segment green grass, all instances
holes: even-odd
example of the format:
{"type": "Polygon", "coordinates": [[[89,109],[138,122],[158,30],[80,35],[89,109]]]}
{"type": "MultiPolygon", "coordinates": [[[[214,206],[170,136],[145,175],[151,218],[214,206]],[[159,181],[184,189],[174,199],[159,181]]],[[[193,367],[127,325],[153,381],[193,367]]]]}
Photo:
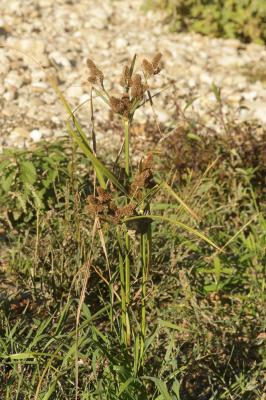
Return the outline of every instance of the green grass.
{"type": "Polygon", "coordinates": [[[235,38],[245,43],[256,42],[254,43],[265,44],[266,40],[266,9],[265,2],[258,0],[252,0],[250,1],[242,0],[151,0],[145,0],[143,7],[145,9],[159,9],[163,10],[166,16],[165,21],[170,26],[171,30],[179,32],[184,31],[192,31],[207,35],[232,39],[235,38]]]}
{"type": "MultiPolygon", "coordinates": [[[[225,122],[232,136],[200,136],[196,123],[187,119],[183,130],[168,135],[154,154],[154,168],[147,159],[137,166],[132,157],[130,135],[133,119],[124,118],[125,147],[124,160],[101,159],[101,149],[96,152],[69,108],[73,124],[68,126],[73,142],[66,138],[58,143],[40,143],[29,151],[9,150],[0,157],[1,263],[4,279],[0,287],[1,293],[0,325],[0,397],[4,399],[128,399],[217,400],[224,399],[262,400],[264,395],[265,340],[266,193],[265,138],[257,138],[252,125],[225,122]],[[134,200],[139,204],[134,214],[125,213],[144,175],[146,185],[134,200]],[[122,212],[123,219],[114,220],[109,197],[122,212]],[[110,192],[95,190],[95,176],[110,192]]],[[[103,85],[101,95],[109,102],[103,85]]]]}

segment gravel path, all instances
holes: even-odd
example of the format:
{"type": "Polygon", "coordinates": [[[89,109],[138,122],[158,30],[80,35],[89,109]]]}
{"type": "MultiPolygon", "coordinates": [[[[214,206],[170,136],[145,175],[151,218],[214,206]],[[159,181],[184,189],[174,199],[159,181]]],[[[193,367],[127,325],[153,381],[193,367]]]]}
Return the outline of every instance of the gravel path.
{"type": "MultiPolygon", "coordinates": [[[[224,40],[208,38],[195,34],[182,34],[170,33],[161,22],[162,14],[146,13],[141,11],[142,0],[78,0],[9,0],[0,2],[0,44],[5,47],[0,48],[0,151],[5,146],[16,146],[21,147],[43,138],[50,138],[65,134],[64,123],[66,116],[62,107],[46,80],[46,74],[52,71],[56,74],[62,89],[73,107],[89,99],[87,80],[86,57],[92,58],[104,72],[108,87],[115,93],[118,89],[118,78],[123,66],[135,53],[149,57],[159,50],[164,54],[165,66],[162,75],[157,77],[153,84],[154,90],[170,82],[175,82],[168,90],[162,93],[154,105],[160,123],[174,127],[177,121],[175,99],[181,107],[185,106],[187,99],[197,97],[190,109],[190,113],[197,112],[207,126],[212,126],[214,122],[207,111],[215,105],[215,97],[211,90],[212,82],[222,87],[222,95],[225,101],[224,112],[231,113],[240,120],[257,119],[258,124],[266,123],[266,79],[259,76],[258,69],[265,70],[266,62],[266,48],[253,44],[246,46],[235,40],[224,40]]],[[[96,99],[95,106],[95,117],[100,126],[104,120],[108,123],[109,113],[103,104],[96,99]]],[[[137,118],[140,123],[152,117],[152,111],[148,107],[142,112],[138,112],[137,118]]],[[[89,117],[88,106],[84,106],[80,113],[80,118],[85,126],[89,125],[89,117]]],[[[110,142],[110,138],[103,130],[99,132],[101,140],[110,142]]],[[[113,132],[112,144],[120,140],[119,135],[113,132]]]]}

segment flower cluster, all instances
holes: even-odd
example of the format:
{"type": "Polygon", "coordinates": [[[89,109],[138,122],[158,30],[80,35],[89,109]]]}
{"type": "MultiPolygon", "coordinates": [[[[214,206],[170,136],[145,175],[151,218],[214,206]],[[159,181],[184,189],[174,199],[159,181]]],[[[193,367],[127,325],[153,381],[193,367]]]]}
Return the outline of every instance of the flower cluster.
{"type": "Polygon", "coordinates": [[[87,59],[87,65],[89,69],[90,74],[88,78],[88,81],[92,84],[100,84],[101,87],[103,87],[103,83],[104,77],[103,73],[95,64],[91,59],[87,59]]]}
{"type": "MultiPolygon", "coordinates": [[[[142,76],[138,73],[133,73],[128,65],[124,66],[119,82],[123,89],[123,93],[119,96],[108,96],[109,103],[111,110],[115,113],[127,118],[130,118],[140,103],[145,99],[145,95],[149,87],[147,83],[147,77],[158,74],[161,70],[161,62],[162,54],[157,52],[150,62],[145,58],[142,63],[145,81],[143,82],[142,76]]],[[[104,89],[103,83],[104,77],[102,72],[90,58],[87,62],[90,74],[88,81],[92,84],[99,84],[104,89]]]]}
{"type": "Polygon", "coordinates": [[[148,76],[150,76],[158,74],[161,70],[161,63],[162,55],[160,52],[156,54],[155,55],[150,62],[148,59],[143,59],[142,65],[145,73],[148,76]]]}
{"type": "Polygon", "coordinates": [[[123,218],[132,216],[137,215],[136,208],[137,207],[136,203],[131,203],[122,207],[118,207],[113,200],[111,193],[108,192],[100,187],[98,187],[97,192],[98,196],[89,195],[87,198],[88,205],[87,206],[87,210],[91,213],[97,214],[101,219],[106,220],[115,224],[121,223],[123,218]]]}
{"type": "Polygon", "coordinates": [[[130,193],[134,198],[139,199],[142,197],[142,191],[145,189],[151,189],[155,184],[153,177],[152,167],[153,159],[152,154],[150,154],[140,163],[139,167],[139,171],[138,174],[134,177],[133,181],[131,184],[130,189],[130,193]]]}

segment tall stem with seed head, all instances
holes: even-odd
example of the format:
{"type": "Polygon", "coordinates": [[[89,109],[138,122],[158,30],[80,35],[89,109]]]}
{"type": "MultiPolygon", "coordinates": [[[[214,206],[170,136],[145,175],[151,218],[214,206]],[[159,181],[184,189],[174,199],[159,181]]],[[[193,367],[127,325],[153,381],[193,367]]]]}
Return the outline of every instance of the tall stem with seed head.
{"type": "MultiPolygon", "coordinates": [[[[125,235],[125,289],[126,311],[126,335],[125,333],[126,341],[126,345],[130,347],[131,339],[130,319],[129,316],[130,294],[130,238],[127,232],[125,235]]],[[[125,159],[125,170],[128,182],[130,178],[130,123],[128,118],[124,118],[124,129],[125,147],[124,151],[125,159]]]]}

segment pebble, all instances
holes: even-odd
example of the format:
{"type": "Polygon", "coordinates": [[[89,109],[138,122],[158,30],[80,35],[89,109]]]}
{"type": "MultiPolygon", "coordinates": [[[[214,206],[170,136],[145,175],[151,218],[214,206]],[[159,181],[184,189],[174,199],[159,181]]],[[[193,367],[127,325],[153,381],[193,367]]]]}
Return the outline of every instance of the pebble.
{"type": "Polygon", "coordinates": [[[169,114],[166,112],[162,110],[156,110],[156,115],[158,119],[158,121],[164,124],[168,124],[166,123],[169,122],[169,114]]]}
{"type": "Polygon", "coordinates": [[[266,123],[266,101],[262,102],[256,102],[254,106],[254,110],[253,113],[254,117],[260,120],[264,123],[266,123]]]}
{"type": "Polygon", "coordinates": [[[21,78],[15,71],[10,71],[4,80],[4,83],[5,87],[11,86],[9,87],[13,88],[12,87],[17,89],[20,88],[23,82],[22,76],[21,78]]]}
{"type": "Polygon", "coordinates": [[[54,51],[49,54],[49,58],[59,66],[62,67],[69,69],[70,69],[71,65],[69,61],[61,52],[57,51],[54,51]]]}
{"type": "Polygon", "coordinates": [[[43,136],[41,131],[37,129],[35,129],[31,131],[30,134],[30,138],[35,142],[37,142],[41,140],[42,136],[43,136]]]}
{"type": "Polygon", "coordinates": [[[128,41],[124,38],[117,38],[115,41],[115,47],[118,49],[126,49],[127,45],[128,45],[128,41]]]}
{"type": "Polygon", "coordinates": [[[81,97],[83,94],[83,88],[80,86],[72,86],[67,89],[67,97],[77,98],[81,98],[81,97]]]}
{"type": "Polygon", "coordinates": [[[257,97],[257,92],[255,91],[249,91],[251,92],[247,92],[243,93],[243,98],[246,100],[251,101],[256,99],[257,97]]]}

